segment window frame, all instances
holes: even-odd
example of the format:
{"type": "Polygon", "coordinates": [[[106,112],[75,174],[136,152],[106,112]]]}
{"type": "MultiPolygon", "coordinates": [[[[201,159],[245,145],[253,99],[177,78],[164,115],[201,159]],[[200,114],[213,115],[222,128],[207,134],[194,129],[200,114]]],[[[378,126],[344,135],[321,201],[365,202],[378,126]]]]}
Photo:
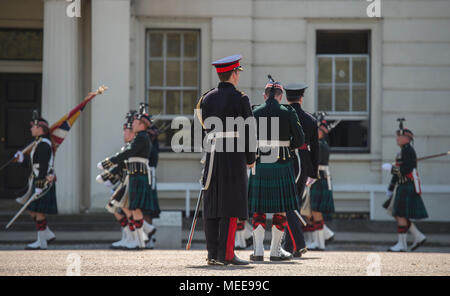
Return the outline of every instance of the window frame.
{"type": "Polygon", "coordinates": [[[201,91],[201,77],[202,79],[201,70],[202,72],[201,61],[202,33],[200,28],[196,28],[146,28],[145,31],[145,102],[149,104],[149,92],[152,90],[158,90],[163,91],[163,109],[160,115],[158,115],[158,120],[171,120],[179,116],[184,116],[190,119],[194,119],[193,112],[190,114],[166,114],[167,100],[167,95],[166,91],[180,91],[180,110],[183,111],[183,91],[197,91],[197,95],[199,98],[201,91]],[[197,61],[197,78],[198,84],[196,87],[190,86],[183,86],[183,66],[184,61],[190,61],[188,60],[197,61]],[[166,63],[171,60],[180,62],[180,86],[166,86],[166,63]],[[196,32],[198,37],[197,44],[197,58],[184,58],[184,39],[182,35],[185,32],[196,32]],[[150,68],[149,64],[151,60],[154,61],[163,61],[163,86],[150,86],[150,68]],[[163,33],[163,57],[150,57],[150,33],[163,33]],[[172,33],[180,34],[180,57],[175,58],[167,57],[167,35],[172,33]]]}
{"type": "Polygon", "coordinates": [[[382,85],[382,73],[383,31],[382,22],[378,19],[373,18],[359,19],[310,18],[306,18],[306,83],[311,86],[306,93],[304,104],[304,109],[315,113],[317,107],[315,98],[316,92],[316,67],[315,63],[317,35],[317,31],[324,30],[366,30],[370,32],[369,48],[371,69],[370,74],[370,95],[369,138],[369,150],[356,152],[352,151],[339,151],[343,153],[332,153],[331,159],[342,161],[368,161],[373,164],[381,160],[383,149],[382,141],[371,141],[374,139],[383,139],[382,129],[383,127],[381,123],[383,118],[382,97],[383,90],[382,85]]]}
{"type": "Polygon", "coordinates": [[[318,90],[320,86],[331,86],[332,90],[332,110],[317,110],[320,111],[324,111],[331,115],[346,117],[344,118],[346,119],[354,117],[368,119],[370,116],[370,79],[371,81],[370,72],[371,67],[370,62],[370,54],[316,54],[315,65],[316,82],[315,101],[316,106],[319,106],[319,92],[318,90]],[[349,111],[335,111],[336,104],[336,99],[335,94],[336,84],[341,85],[349,85],[349,111]],[[349,83],[336,83],[335,80],[336,76],[335,67],[336,58],[349,58],[349,83]],[[353,85],[366,86],[366,111],[352,111],[353,104],[353,85]],[[366,58],[366,83],[353,83],[353,58],[366,58]],[[332,79],[331,83],[327,83],[319,82],[319,58],[332,58],[332,79]]]}

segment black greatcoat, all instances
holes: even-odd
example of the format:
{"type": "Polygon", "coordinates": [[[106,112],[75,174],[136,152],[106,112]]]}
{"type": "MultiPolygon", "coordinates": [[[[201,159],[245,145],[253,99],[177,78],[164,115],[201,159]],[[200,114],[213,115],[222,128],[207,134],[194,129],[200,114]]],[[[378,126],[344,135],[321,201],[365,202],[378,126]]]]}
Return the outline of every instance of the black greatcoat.
{"type": "MultiPolygon", "coordinates": [[[[222,218],[227,217],[236,217],[242,219],[248,219],[248,186],[247,165],[255,162],[256,157],[255,148],[250,151],[248,143],[250,133],[256,136],[256,127],[251,129],[247,128],[245,136],[246,140],[246,147],[245,152],[237,152],[237,139],[225,139],[216,142],[218,145],[223,143],[221,152],[216,151],[221,148],[216,147],[215,156],[211,181],[208,190],[204,191],[203,210],[204,219],[222,218]],[[234,141],[235,148],[234,152],[227,152],[225,143],[229,141],[234,141]]],[[[253,116],[249,99],[244,93],[237,90],[233,84],[221,82],[218,87],[210,91],[199,100],[197,107],[201,109],[201,116],[200,121],[203,125],[205,121],[209,117],[216,117],[221,118],[223,129],[226,129],[226,117],[234,118],[241,117],[245,119],[253,116]]],[[[204,171],[203,184],[205,184],[210,162],[210,153],[207,153],[206,163],[204,171]]],[[[216,129],[213,125],[212,129],[206,129],[206,134],[216,129]]]]}
{"type": "MultiPolygon", "coordinates": [[[[318,130],[317,121],[310,113],[303,110],[299,103],[294,103],[289,105],[294,108],[296,111],[302,127],[305,137],[305,144],[309,145],[311,151],[305,150],[298,150],[301,162],[301,176],[298,184],[300,199],[303,192],[304,187],[307,177],[318,179],[319,151],[318,130]]],[[[294,160],[295,173],[298,173],[298,167],[297,160],[294,160]]]]}

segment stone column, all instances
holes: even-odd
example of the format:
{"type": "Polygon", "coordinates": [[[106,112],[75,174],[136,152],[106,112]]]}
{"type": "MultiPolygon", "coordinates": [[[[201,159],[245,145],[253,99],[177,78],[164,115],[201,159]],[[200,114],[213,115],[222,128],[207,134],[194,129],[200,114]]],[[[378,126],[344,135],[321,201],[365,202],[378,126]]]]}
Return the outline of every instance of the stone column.
{"type": "MultiPolygon", "coordinates": [[[[91,180],[100,172],[96,167],[97,162],[117,152],[123,144],[122,135],[122,126],[126,112],[130,110],[130,83],[129,79],[130,71],[130,0],[92,0],[92,88],[104,84],[110,88],[103,95],[92,102],[91,108],[91,180]]],[[[109,193],[104,186],[97,184],[94,179],[91,183],[91,209],[103,209],[109,193]]]]}
{"type": "MultiPolygon", "coordinates": [[[[66,14],[67,1],[62,0],[44,0],[44,42],[43,65],[42,96],[42,115],[52,124],[82,101],[83,97],[80,93],[80,64],[81,59],[80,52],[79,18],[69,18],[66,14]]],[[[78,213],[81,190],[81,147],[80,120],[83,120],[83,113],[71,129],[57,152],[55,160],[55,169],[57,177],[57,198],[59,213],[78,213]]]]}

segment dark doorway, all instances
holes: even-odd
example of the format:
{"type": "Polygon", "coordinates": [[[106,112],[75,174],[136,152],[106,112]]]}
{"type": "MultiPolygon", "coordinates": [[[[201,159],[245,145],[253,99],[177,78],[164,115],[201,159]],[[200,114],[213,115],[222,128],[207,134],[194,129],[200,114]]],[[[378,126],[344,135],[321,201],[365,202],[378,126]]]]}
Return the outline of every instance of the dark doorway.
{"type": "MultiPolygon", "coordinates": [[[[40,110],[41,104],[41,96],[42,74],[28,74],[0,73],[0,164],[4,163],[12,157],[16,151],[22,149],[33,140],[30,134],[30,123],[33,109],[40,110]]],[[[23,167],[17,164],[12,164],[0,171],[0,200],[14,198],[18,192],[26,186],[27,180],[30,172],[30,168],[23,167]]]]}

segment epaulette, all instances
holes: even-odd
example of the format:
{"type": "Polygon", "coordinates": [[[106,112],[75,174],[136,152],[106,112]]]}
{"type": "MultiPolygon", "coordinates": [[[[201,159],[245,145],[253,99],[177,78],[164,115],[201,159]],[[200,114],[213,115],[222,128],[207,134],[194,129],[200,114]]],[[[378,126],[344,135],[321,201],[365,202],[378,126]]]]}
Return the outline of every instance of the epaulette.
{"type": "Polygon", "coordinates": [[[240,96],[243,97],[248,95],[246,94],[242,91],[238,89],[235,90],[242,95],[240,96]]]}
{"type": "Polygon", "coordinates": [[[253,110],[254,110],[260,106],[262,105],[260,104],[256,105],[252,105],[251,108],[253,110]]]}
{"type": "Polygon", "coordinates": [[[291,111],[295,111],[295,109],[289,104],[280,104],[285,107],[289,110],[291,111]]]}
{"type": "Polygon", "coordinates": [[[204,128],[204,124],[202,119],[202,115],[200,111],[200,106],[205,95],[206,95],[210,92],[214,90],[216,88],[213,88],[203,94],[198,101],[198,102],[195,109],[195,113],[201,124],[204,128]]]}

